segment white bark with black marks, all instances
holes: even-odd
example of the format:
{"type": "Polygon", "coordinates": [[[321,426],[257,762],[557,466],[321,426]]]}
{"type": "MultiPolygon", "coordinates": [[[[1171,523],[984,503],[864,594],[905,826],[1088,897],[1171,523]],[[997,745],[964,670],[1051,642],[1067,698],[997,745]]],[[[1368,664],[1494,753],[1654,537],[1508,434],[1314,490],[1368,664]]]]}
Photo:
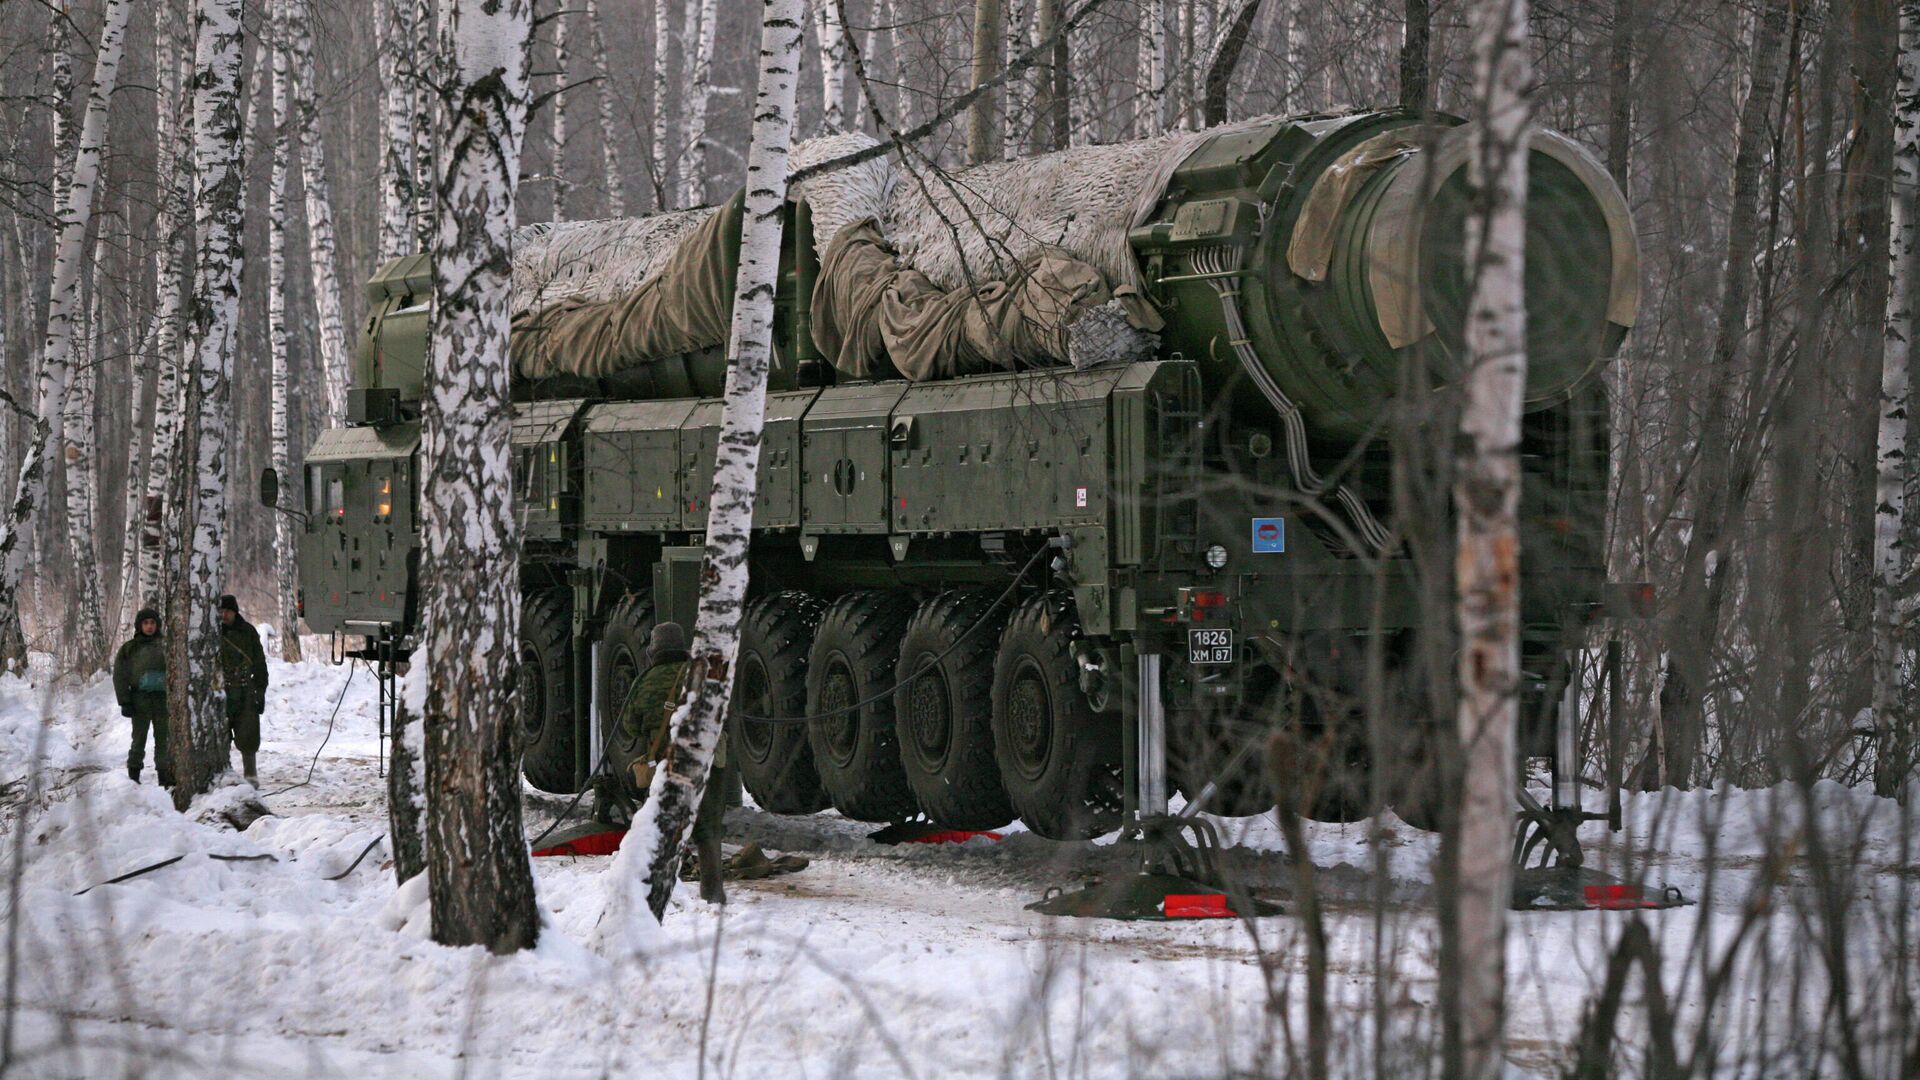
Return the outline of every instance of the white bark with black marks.
{"type": "Polygon", "coordinates": [[[1137,65],[1135,131],[1136,137],[1149,137],[1165,130],[1165,102],[1169,61],[1167,44],[1165,0],[1147,0],[1141,7],[1140,51],[1137,65]]]}
{"type": "Polygon", "coordinates": [[[151,440],[145,462],[144,490],[135,527],[128,531],[138,543],[138,606],[161,606],[163,520],[178,509],[166,505],[183,423],[180,347],[188,281],[192,191],[190,90],[180,66],[191,54],[175,4],[170,0],[160,5],[155,34],[157,167],[165,185],[155,223],[161,239],[157,282],[159,294],[151,335],[156,372],[151,440]]]}
{"type": "Polygon", "coordinates": [[[102,148],[107,135],[109,103],[119,75],[131,5],[130,0],[109,0],[96,53],[95,67],[72,160],[57,166],[66,175],[57,212],[57,234],[45,331],[36,383],[35,414],[29,427],[12,500],[0,522],[0,665],[9,671],[24,671],[26,659],[19,601],[27,551],[47,495],[49,454],[57,439],[70,378],[75,328],[80,315],[80,279],[95,189],[99,180],[102,148]]]}
{"type": "Polygon", "coordinates": [[[686,135],[689,157],[682,174],[682,205],[690,208],[706,203],[705,185],[707,164],[707,118],[712,79],[713,56],[715,45],[716,0],[698,0],[698,30],[686,110],[686,135]]]}
{"type": "Polygon", "coordinates": [[[350,384],[349,351],[342,306],[327,160],[318,122],[317,87],[312,48],[312,0],[289,0],[287,47],[292,70],[293,105],[300,148],[312,283],[317,315],[316,330],[330,417],[337,423],[346,416],[346,397],[350,384]]]}
{"type": "MultiPolygon", "coordinates": [[[[668,148],[684,147],[684,134],[673,121],[669,109],[673,76],[673,58],[677,51],[672,41],[673,31],[668,0],[654,0],[654,17],[653,90],[650,113],[650,168],[657,210],[667,210],[672,204],[669,173],[673,163],[668,148]]],[[[683,0],[680,5],[683,15],[685,7],[683,0]]]]}
{"type": "MultiPolygon", "coordinates": [[[[822,63],[823,111],[822,126],[828,133],[846,131],[846,100],[853,81],[845,28],[840,21],[839,0],[813,0],[816,22],[816,32],[820,46],[822,63]]],[[[853,115],[859,116],[857,100],[853,115]]],[[[987,0],[997,7],[999,0],[987,0]]],[[[996,26],[995,37],[1003,30],[996,26]]]]}
{"type": "Polygon", "coordinates": [[[441,14],[445,127],[440,153],[439,232],[434,251],[434,299],[419,451],[426,496],[421,499],[425,756],[427,861],[433,939],[445,945],[483,944],[497,954],[532,947],[538,934],[534,889],[521,813],[516,697],[518,651],[520,530],[511,501],[508,332],[511,242],[522,149],[530,104],[531,0],[451,0],[441,14]]]}
{"type": "Polygon", "coordinates": [[[646,802],[618,854],[609,877],[609,902],[599,928],[603,943],[614,949],[638,947],[649,936],[651,923],[662,919],[676,882],[681,845],[696,812],[721,734],[732,684],[748,576],[747,561],[772,344],[773,306],[805,14],[802,0],[764,0],[760,64],[746,182],[746,202],[729,344],[730,357],[707,523],[699,608],[683,697],[670,720],[671,744],[665,765],[657,771],[646,802]]]}
{"type": "Polygon", "coordinates": [[[97,495],[95,408],[103,313],[99,288],[105,279],[102,261],[105,246],[96,238],[86,318],[75,340],[75,365],[67,395],[63,421],[65,497],[68,526],[68,544],[73,582],[71,636],[68,653],[74,672],[85,675],[103,670],[107,649],[103,624],[95,510],[97,495]]]}
{"type": "MultiPolygon", "coordinates": [[[[413,23],[414,13],[413,0],[375,0],[378,6],[374,21],[378,56],[382,129],[380,196],[379,261],[384,262],[414,252],[414,236],[409,220],[416,202],[414,187],[413,91],[410,56],[421,46],[413,23]]],[[[280,87],[285,43],[284,30],[275,30],[275,86],[280,87]]],[[[283,122],[276,120],[276,147],[283,138],[283,122]]],[[[280,14],[283,3],[275,2],[276,26],[284,22],[280,14]]],[[[282,212],[275,212],[274,222],[282,221],[282,212]]],[[[283,91],[276,88],[276,102],[283,91]]]]}
{"type": "Polygon", "coordinates": [[[1905,486],[1912,472],[1906,455],[1912,346],[1915,323],[1912,299],[1920,278],[1920,0],[1902,0],[1899,9],[1899,57],[1893,116],[1894,147],[1890,226],[1890,274],[1882,368],[1875,516],[1873,629],[1874,671],[1872,704],[1878,745],[1876,786],[1881,796],[1894,796],[1912,768],[1915,739],[1910,709],[1904,709],[1901,694],[1902,660],[1897,593],[1912,561],[1902,542],[1905,513],[1905,486]]]}
{"type": "Polygon", "coordinates": [[[564,0],[561,7],[552,14],[555,84],[551,100],[552,118],[550,132],[549,174],[553,208],[552,221],[559,222],[567,220],[567,204],[570,187],[566,162],[566,146],[570,132],[567,110],[568,94],[564,88],[571,79],[569,24],[564,0]]]}
{"type": "MultiPolygon", "coordinates": [[[[269,188],[268,331],[271,394],[269,423],[271,464],[285,482],[292,483],[288,390],[289,386],[289,344],[287,314],[287,182],[291,157],[290,134],[291,121],[290,62],[286,47],[289,0],[276,0],[272,12],[271,87],[272,134],[269,188]]],[[[294,581],[295,577],[293,519],[285,513],[273,512],[272,568],[276,585],[276,608],[272,618],[280,640],[282,658],[290,662],[301,659],[294,581]]],[[[407,242],[406,211],[410,203],[409,183],[395,188],[392,175],[382,176],[383,217],[381,245],[407,242]]],[[[388,126],[384,169],[395,167],[395,131],[388,126]]],[[[382,52],[382,75],[391,74],[388,55],[382,52]]],[[[393,4],[381,0],[383,18],[393,10],[393,4]]],[[[394,119],[390,99],[385,113],[390,126],[394,119]]],[[[404,153],[398,159],[401,168],[406,166],[404,153]]]]}
{"type": "Polygon", "coordinates": [[[176,806],[184,811],[193,796],[209,790],[213,777],[227,766],[230,735],[222,704],[214,688],[220,638],[215,602],[225,588],[223,559],[227,540],[227,462],[232,421],[230,378],[239,330],[244,198],[241,0],[201,0],[196,9],[193,73],[193,156],[198,185],[195,207],[195,272],[189,312],[187,361],[195,384],[188,399],[193,409],[192,460],[185,462],[188,534],[183,555],[184,585],[169,624],[184,627],[184,639],[174,643],[174,656],[184,656],[184,667],[170,662],[175,690],[169,744],[174,763],[176,806]]]}
{"type": "Polygon", "coordinates": [[[1518,511],[1521,479],[1519,449],[1527,364],[1524,291],[1526,160],[1531,103],[1526,0],[1477,0],[1472,15],[1476,125],[1468,168],[1474,196],[1466,227],[1466,256],[1471,290],[1466,321],[1466,363],[1454,500],[1459,539],[1456,585],[1460,639],[1458,721],[1464,789],[1455,848],[1456,982],[1461,1077],[1493,1079],[1502,1070],[1505,1009],[1505,915],[1511,896],[1510,842],[1515,818],[1514,748],[1518,707],[1520,606],[1518,511]]]}
{"type": "MultiPolygon", "coordinates": [[[[606,217],[615,218],[625,216],[624,175],[622,169],[613,108],[613,97],[604,41],[600,27],[598,0],[585,0],[585,11],[589,29],[590,64],[595,81],[597,119],[600,129],[604,187],[607,201],[606,217]]],[[[702,0],[709,5],[712,0],[702,0]]]]}

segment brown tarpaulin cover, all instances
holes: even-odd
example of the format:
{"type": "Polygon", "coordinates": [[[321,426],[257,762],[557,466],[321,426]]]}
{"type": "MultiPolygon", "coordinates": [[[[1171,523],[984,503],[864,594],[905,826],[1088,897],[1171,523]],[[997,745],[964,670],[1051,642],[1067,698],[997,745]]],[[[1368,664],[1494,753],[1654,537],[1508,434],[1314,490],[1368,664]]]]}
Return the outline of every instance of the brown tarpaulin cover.
{"type": "Polygon", "coordinates": [[[517,375],[535,379],[562,374],[597,378],[653,360],[684,354],[723,344],[729,332],[736,266],[734,257],[744,208],[738,195],[684,237],[657,273],[620,298],[595,302],[568,300],[512,319],[510,350],[517,375]]]}
{"type": "Polygon", "coordinates": [[[811,305],[812,333],[816,345],[839,372],[854,378],[901,376],[918,381],[1064,362],[1068,357],[1068,329],[1082,313],[1119,298],[1136,328],[1158,330],[1158,316],[1129,288],[1113,298],[1101,273],[1089,264],[1054,253],[1043,253],[1024,261],[1012,276],[973,288],[941,289],[918,271],[902,267],[875,222],[870,219],[842,228],[823,255],[811,305]]]}

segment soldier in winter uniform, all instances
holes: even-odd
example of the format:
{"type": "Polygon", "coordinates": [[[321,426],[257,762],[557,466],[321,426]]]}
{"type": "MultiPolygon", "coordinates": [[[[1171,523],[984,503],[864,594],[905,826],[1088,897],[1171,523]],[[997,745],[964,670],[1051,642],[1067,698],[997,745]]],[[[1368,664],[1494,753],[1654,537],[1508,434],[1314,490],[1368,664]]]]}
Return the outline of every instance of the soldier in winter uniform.
{"type": "MultiPolygon", "coordinates": [[[[649,667],[634,686],[622,714],[618,743],[627,747],[646,746],[628,765],[635,796],[643,798],[659,763],[669,755],[671,739],[670,716],[682,697],[684,677],[690,657],[685,629],[676,622],[662,622],[653,627],[646,653],[649,667]]],[[[725,783],[725,744],[724,736],[717,750],[694,825],[693,838],[698,861],[702,899],[723,902],[721,847],[725,783]]]]}
{"type": "Polygon", "coordinates": [[[143,769],[148,732],[151,727],[154,738],[154,757],[161,786],[171,786],[173,781],[171,762],[168,754],[167,661],[158,612],[152,609],[140,609],[135,620],[135,633],[117,652],[113,666],[113,684],[122,714],[133,721],[132,739],[127,761],[129,777],[138,784],[143,769]]]}
{"type": "Polygon", "coordinates": [[[268,683],[268,670],[258,630],[240,615],[236,598],[230,594],[220,596],[218,607],[221,624],[220,670],[225,691],[225,706],[233,744],[241,754],[244,775],[249,782],[256,782],[256,754],[260,741],[260,716],[268,683]]]}

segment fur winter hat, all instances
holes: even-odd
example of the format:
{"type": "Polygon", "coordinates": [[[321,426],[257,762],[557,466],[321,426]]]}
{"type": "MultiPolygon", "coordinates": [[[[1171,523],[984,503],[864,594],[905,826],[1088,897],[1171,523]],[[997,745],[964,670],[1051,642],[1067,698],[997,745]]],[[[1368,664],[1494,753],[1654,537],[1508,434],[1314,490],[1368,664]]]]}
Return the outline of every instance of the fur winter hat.
{"type": "Polygon", "coordinates": [[[649,656],[656,658],[668,653],[686,653],[688,646],[686,632],[680,623],[670,621],[657,624],[652,629],[647,650],[649,656]]]}
{"type": "Polygon", "coordinates": [[[217,605],[217,609],[232,611],[237,615],[240,611],[235,596],[231,594],[224,594],[219,597],[217,605]]]}

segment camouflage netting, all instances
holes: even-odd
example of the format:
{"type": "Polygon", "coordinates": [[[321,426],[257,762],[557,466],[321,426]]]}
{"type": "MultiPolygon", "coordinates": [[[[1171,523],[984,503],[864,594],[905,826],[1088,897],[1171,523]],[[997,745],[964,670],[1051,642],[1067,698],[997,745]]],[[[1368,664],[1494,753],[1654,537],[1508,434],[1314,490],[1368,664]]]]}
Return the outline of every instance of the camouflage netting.
{"type": "MultiPolygon", "coordinates": [[[[884,157],[796,184],[793,197],[806,200],[822,265],[812,307],[815,340],[837,369],[855,378],[900,375],[917,380],[1064,362],[1080,365],[1150,356],[1160,322],[1141,294],[1143,284],[1126,233],[1151,213],[1175,167],[1215,130],[978,166],[950,176],[896,168],[884,157]]],[[[729,232],[738,235],[737,207],[732,218],[705,208],[640,219],[525,227],[516,237],[513,352],[517,374],[530,379],[562,374],[600,376],[725,343],[732,299],[729,232]]],[[[791,157],[794,170],[873,144],[865,134],[847,134],[801,143],[791,157]]]]}
{"type": "MultiPolygon", "coordinates": [[[[974,288],[943,289],[918,270],[902,265],[871,218],[841,231],[824,254],[811,308],[814,342],[837,370],[856,378],[900,376],[916,381],[1058,363],[1074,355],[1072,329],[1115,300],[1101,274],[1087,263],[1047,251],[1036,255],[1002,278],[974,288]]],[[[1099,318],[1097,338],[1115,352],[1131,352],[1130,345],[1143,336],[1137,329],[1123,339],[1127,324],[1099,318]]],[[[1157,316],[1125,286],[1121,299],[1138,325],[1158,327],[1157,316]]],[[[1089,337],[1078,351],[1088,361],[1096,339],[1089,337]]]]}
{"type": "Polygon", "coordinates": [[[918,164],[896,180],[885,220],[885,232],[904,260],[939,286],[950,289],[998,278],[1043,253],[1063,254],[1090,264],[1113,286],[1146,287],[1127,239],[1128,231],[1149,218],[1178,165],[1203,142],[1221,134],[1251,129],[1273,121],[1261,117],[1222,127],[1114,145],[1080,147],[1041,156],[979,165],[945,178],[918,164]]]}

